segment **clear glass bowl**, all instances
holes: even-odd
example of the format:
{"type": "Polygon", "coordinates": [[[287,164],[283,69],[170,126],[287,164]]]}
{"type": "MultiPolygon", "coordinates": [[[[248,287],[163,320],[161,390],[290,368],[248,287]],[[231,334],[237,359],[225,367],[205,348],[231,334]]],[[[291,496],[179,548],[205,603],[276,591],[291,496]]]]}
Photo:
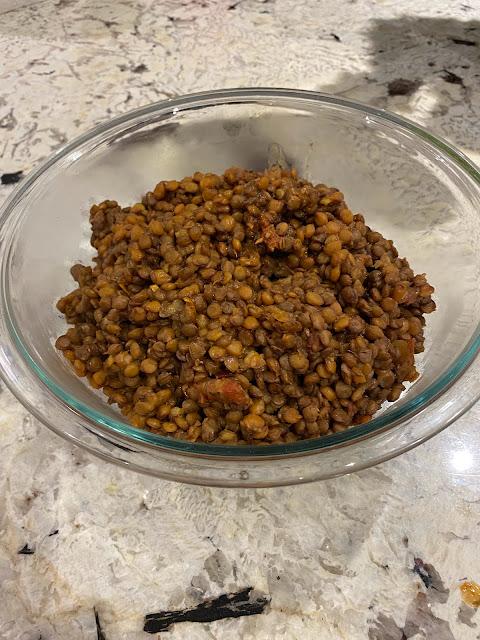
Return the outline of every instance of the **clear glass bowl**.
{"type": "Polygon", "coordinates": [[[225,486],[268,486],[298,483],[343,474],[373,465],[416,446],[451,423],[471,406],[479,395],[480,241],[480,174],[464,155],[414,124],[396,116],[357,103],[317,93],[274,89],[241,89],[191,95],[138,109],[93,129],[50,157],[19,186],[2,208],[0,222],[1,269],[0,366],[3,378],[18,399],[42,422],[62,436],[108,460],[145,473],[184,482],[225,486]],[[277,157],[285,159],[307,178],[341,188],[352,210],[364,213],[368,224],[392,240],[417,272],[426,272],[436,291],[437,311],[427,318],[426,349],[416,360],[422,375],[395,404],[387,405],[372,421],[339,434],[283,445],[233,447],[182,442],[132,428],[104,398],[75,376],[54,347],[55,338],[63,332],[65,322],[55,308],[57,299],[73,288],[68,268],[77,261],[88,263],[92,254],[89,243],[88,210],[91,204],[110,197],[128,205],[162,179],[180,178],[197,170],[220,172],[233,165],[260,170],[277,157]]]}

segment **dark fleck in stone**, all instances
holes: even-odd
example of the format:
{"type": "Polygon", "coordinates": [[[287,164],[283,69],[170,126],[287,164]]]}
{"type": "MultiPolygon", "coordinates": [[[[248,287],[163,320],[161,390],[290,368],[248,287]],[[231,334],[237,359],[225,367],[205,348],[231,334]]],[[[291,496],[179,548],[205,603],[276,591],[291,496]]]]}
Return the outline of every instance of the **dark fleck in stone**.
{"type": "Polygon", "coordinates": [[[341,42],[341,38],[336,34],[332,32],[332,33],[329,34],[338,42],[341,42]]]}
{"type": "Polygon", "coordinates": [[[217,549],[212,555],[205,560],[204,567],[210,580],[214,582],[220,587],[222,587],[227,576],[231,570],[231,566],[225,555],[221,550],[217,549]]]}
{"type": "Polygon", "coordinates": [[[409,80],[407,79],[400,78],[390,81],[387,86],[389,96],[408,95],[412,95],[418,88],[420,86],[418,81],[409,80]]]}
{"type": "Polygon", "coordinates": [[[428,590],[432,585],[432,580],[427,568],[424,562],[419,558],[415,558],[414,563],[413,572],[417,574],[421,579],[424,585],[428,590]]]}
{"type": "Polygon", "coordinates": [[[444,584],[441,577],[433,565],[425,563],[421,558],[416,557],[414,560],[413,572],[419,576],[427,590],[430,590],[429,595],[430,599],[439,602],[444,603],[448,600],[449,591],[444,584]]]}
{"type": "Polygon", "coordinates": [[[95,620],[97,635],[97,640],[107,640],[104,632],[101,626],[99,615],[96,609],[94,607],[94,612],[95,620]]]}
{"type": "Polygon", "coordinates": [[[477,46],[477,42],[476,42],[472,40],[458,38],[450,37],[449,40],[454,43],[457,44],[467,46],[477,46]]]}
{"type": "Polygon", "coordinates": [[[23,177],[23,172],[21,169],[20,171],[8,173],[3,173],[0,177],[1,184],[4,185],[14,184],[20,181],[23,177]]]}
{"type": "Polygon", "coordinates": [[[56,535],[59,533],[59,529],[56,529],[54,530],[47,535],[50,537],[56,535]]]}
{"type": "Polygon", "coordinates": [[[35,552],[33,548],[30,548],[28,544],[25,544],[17,553],[20,555],[33,555],[35,552]]]}
{"type": "Polygon", "coordinates": [[[368,640],[406,640],[407,637],[402,630],[395,622],[392,618],[380,612],[376,620],[374,620],[373,624],[368,631],[368,640]]]}
{"type": "Polygon", "coordinates": [[[418,593],[413,599],[410,604],[407,611],[404,627],[399,627],[396,623],[394,619],[380,612],[375,620],[373,620],[368,632],[368,640],[407,640],[414,637],[420,637],[430,640],[455,640],[448,622],[436,616],[432,611],[426,594],[422,593],[418,593]]]}
{"type": "Polygon", "coordinates": [[[226,618],[235,618],[254,615],[262,613],[270,600],[268,596],[254,592],[251,586],[239,592],[221,595],[217,598],[207,600],[193,608],[171,611],[164,611],[146,615],[145,620],[144,631],[148,633],[158,633],[169,630],[172,625],[179,622],[198,622],[207,623],[226,618]]]}
{"type": "Polygon", "coordinates": [[[0,118],[0,129],[13,130],[17,124],[17,120],[14,115],[13,109],[11,109],[7,114],[0,118]]]}
{"type": "Polygon", "coordinates": [[[444,81],[448,83],[460,85],[460,86],[464,87],[463,79],[461,77],[454,73],[446,69],[444,69],[441,76],[444,81]]]}
{"type": "Polygon", "coordinates": [[[469,606],[464,603],[462,603],[458,610],[457,617],[458,622],[466,625],[472,628],[476,628],[477,624],[471,619],[475,615],[476,611],[475,609],[469,606]]]}
{"type": "Polygon", "coordinates": [[[143,63],[139,64],[132,68],[132,72],[135,73],[142,73],[148,71],[148,67],[143,63]]]}
{"type": "Polygon", "coordinates": [[[402,640],[405,640],[417,636],[423,635],[425,639],[438,640],[456,640],[448,622],[436,616],[430,605],[427,595],[423,593],[418,593],[411,603],[407,612],[403,633],[402,640]]]}

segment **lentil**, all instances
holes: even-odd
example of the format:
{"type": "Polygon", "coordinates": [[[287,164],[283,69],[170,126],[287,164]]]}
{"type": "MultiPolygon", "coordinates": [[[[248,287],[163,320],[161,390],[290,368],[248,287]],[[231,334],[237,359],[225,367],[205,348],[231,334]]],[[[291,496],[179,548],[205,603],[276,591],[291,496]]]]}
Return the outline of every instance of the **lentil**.
{"type": "Polygon", "coordinates": [[[404,258],[400,258],[392,242],[368,227],[362,215],[351,212],[339,191],[321,184],[314,186],[295,173],[275,167],[261,173],[231,167],[223,176],[198,172],[181,180],[162,181],[137,204],[123,208],[111,199],[91,207],[92,244],[97,253],[91,266],[75,265],[70,271],[78,287],[56,303],[71,327],[55,343],[76,372],[115,403],[134,426],[177,439],[231,444],[289,442],[334,433],[368,421],[384,402],[397,400],[408,383],[418,378],[413,357],[424,349],[425,314],[434,311],[433,290],[423,275],[415,275],[404,258]]]}

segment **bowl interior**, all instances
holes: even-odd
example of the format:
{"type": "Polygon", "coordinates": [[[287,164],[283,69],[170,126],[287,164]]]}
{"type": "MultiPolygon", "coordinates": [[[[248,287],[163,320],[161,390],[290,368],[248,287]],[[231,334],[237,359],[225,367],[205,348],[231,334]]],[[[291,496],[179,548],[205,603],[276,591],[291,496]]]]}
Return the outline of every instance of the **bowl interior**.
{"type": "Polygon", "coordinates": [[[220,172],[233,165],[259,170],[273,162],[289,162],[306,178],[342,189],[352,211],[364,213],[367,224],[393,240],[401,256],[406,256],[416,273],[425,272],[436,291],[437,312],[427,317],[426,350],[416,359],[422,376],[410,386],[397,403],[383,407],[380,426],[387,424],[399,407],[418,411],[439,389],[435,382],[450,371],[473,342],[480,313],[480,241],[478,219],[480,204],[478,184],[432,140],[417,136],[413,127],[402,127],[392,119],[328,101],[302,100],[284,97],[273,100],[247,99],[224,104],[188,105],[176,110],[162,104],[81,142],[42,172],[16,205],[22,209],[8,252],[9,268],[6,282],[10,319],[23,353],[35,370],[63,401],[106,424],[123,422],[118,411],[106,403],[104,397],[75,376],[54,347],[55,340],[65,329],[64,319],[55,309],[56,300],[74,287],[68,269],[77,261],[88,264],[93,253],[89,243],[88,211],[91,204],[110,197],[125,206],[136,201],[160,180],[178,178],[198,170],[220,172]]]}

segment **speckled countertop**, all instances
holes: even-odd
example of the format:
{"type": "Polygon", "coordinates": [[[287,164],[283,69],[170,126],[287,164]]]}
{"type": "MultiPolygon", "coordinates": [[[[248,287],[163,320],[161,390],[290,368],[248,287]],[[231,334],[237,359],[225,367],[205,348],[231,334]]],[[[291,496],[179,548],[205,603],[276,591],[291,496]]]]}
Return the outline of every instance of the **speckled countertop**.
{"type": "MultiPolygon", "coordinates": [[[[480,407],[474,408],[452,427],[413,452],[360,474],[306,486],[268,490],[221,490],[178,485],[142,477],[99,461],[64,442],[33,421],[3,387],[0,397],[0,640],[139,640],[150,637],[142,631],[145,614],[194,606],[203,600],[250,587],[268,603],[261,614],[209,623],[187,622],[175,624],[165,636],[173,640],[235,639],[250,640],[472,640],[480,638],[480,614],[462,602],[459,586],[464,579],[480,581],[480,407]]],[[[477,0],[431,0],[425,10],[417,0],[171,0],[61,0],[47,1],[0,15],[0,172],[3,182],[14,182],[54,149],[99,122],[137,106],[185,92],[230,86],[284,86],[321,90],[358,99],[409,116],[452,141],[474,159],[480,161],[480,6],[477,0]]],[[[13,188],[7,183],[0,188],[1,199],[13,188]]]]}

